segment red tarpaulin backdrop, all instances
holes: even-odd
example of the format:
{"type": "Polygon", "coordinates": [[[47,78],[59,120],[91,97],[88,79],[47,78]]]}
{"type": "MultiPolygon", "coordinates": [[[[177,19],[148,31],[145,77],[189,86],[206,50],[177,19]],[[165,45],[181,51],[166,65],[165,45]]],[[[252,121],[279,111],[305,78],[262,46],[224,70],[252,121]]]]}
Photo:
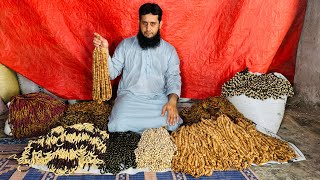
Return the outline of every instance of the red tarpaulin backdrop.
{"type": "MultiPolygon", "coordinates": [[[[220,95],[220,88],[224,82],[246,67],[251,71],[265,73],[272,71],[280,72],[292,82],[294,76],[296,52],[305,14],[307,0],[192,0],[188,1],[166,0],[153,1],[157,3],[163,8],[163,25],[161,31],[161,36],[175,46],[180,57],[181,62],[182,86],[182,97],[195,98],[204,98],[215,95],[220,95]]],[[[70,0],[58,0],[50,2],[39,0],[7,0],[0,2],[0,62],[57,95],[67,99],[91,99],[92,81],[92,70],[93,32],[98,32],[109,40],[111,54],[122,39],[135,35],[138,29],[138,9],[146,0],[106,0],[92,1],[70,0]]]]}

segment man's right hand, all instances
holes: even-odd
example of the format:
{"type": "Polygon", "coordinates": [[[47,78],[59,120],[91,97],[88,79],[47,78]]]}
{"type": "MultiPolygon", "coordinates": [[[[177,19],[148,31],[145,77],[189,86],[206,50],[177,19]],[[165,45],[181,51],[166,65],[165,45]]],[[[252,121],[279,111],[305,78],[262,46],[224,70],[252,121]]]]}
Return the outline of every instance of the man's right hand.
{"type": "Polygon", "coordinates": [[[108,41],[100,35],[98,33],[94,33],[94,36],[93,43],[95,47],[101,47],[101,46],[108,49],[108,41]]]}

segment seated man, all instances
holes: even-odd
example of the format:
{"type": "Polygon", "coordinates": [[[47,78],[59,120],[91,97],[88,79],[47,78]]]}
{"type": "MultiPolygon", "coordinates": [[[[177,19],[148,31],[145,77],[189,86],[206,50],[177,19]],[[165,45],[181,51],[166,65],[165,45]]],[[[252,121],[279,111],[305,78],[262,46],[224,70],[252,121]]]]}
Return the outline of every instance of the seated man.
{"type": "MultiPolygon", "coordinates": [[[[146,3],[141,6],[139,10],[139,31],[136,36],[125,39],[118,45],[112,58],[109,55],[108,62],[108,66],[111,80],[115,78],[122,73],[122,77],[119,83],[116,100],[109,119],[108,130],[111,132],[124,132],[128,131],[141,132],[148,128],[156,128],[166,126],[168,130],[175,130],[182,122],[178,114],[177,105],[177,101],[180,95],[181,89],[180,62],[176,51],[174,47],[160,37],[160,29],[162,25],[162,10],[157,4],[151,3],[146,3]]],[[[94,45],[97,47],[102,46],[108,50],[108,41],[95,32],[94,45]]]]}

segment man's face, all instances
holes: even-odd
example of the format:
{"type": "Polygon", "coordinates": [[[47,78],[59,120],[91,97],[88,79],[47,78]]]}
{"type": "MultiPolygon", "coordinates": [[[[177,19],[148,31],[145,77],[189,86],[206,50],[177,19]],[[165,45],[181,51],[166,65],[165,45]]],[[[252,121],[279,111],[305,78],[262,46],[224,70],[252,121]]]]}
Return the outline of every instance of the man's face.
{"type": "Polygon", "coordinates": [[[143,35],[147,38],[151,38],[155,36],[161,27],[162,25],[162,20],[159,24],[158,15],[154,15],[150,13],[149,14],[143,15],[141,16],[141,20],[139,22],[140,29],[143,35]]]}

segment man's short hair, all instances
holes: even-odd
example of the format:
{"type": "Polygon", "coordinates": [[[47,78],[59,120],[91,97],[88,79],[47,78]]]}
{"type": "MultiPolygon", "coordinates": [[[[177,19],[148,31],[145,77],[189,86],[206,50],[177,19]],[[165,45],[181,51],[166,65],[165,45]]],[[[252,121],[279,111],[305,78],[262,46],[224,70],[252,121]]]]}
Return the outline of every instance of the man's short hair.
{"type": "Polygon", "coordinates": [[[162,10],[158,4],[152,3],[146,3],[141,6],[140,5],[139,12],[139,20],[141,20],[142,15],[145,15],[150,13],[154,15],[158,15],[158,18],[159,22],[161,21],[162,17],[162,10]]]}

